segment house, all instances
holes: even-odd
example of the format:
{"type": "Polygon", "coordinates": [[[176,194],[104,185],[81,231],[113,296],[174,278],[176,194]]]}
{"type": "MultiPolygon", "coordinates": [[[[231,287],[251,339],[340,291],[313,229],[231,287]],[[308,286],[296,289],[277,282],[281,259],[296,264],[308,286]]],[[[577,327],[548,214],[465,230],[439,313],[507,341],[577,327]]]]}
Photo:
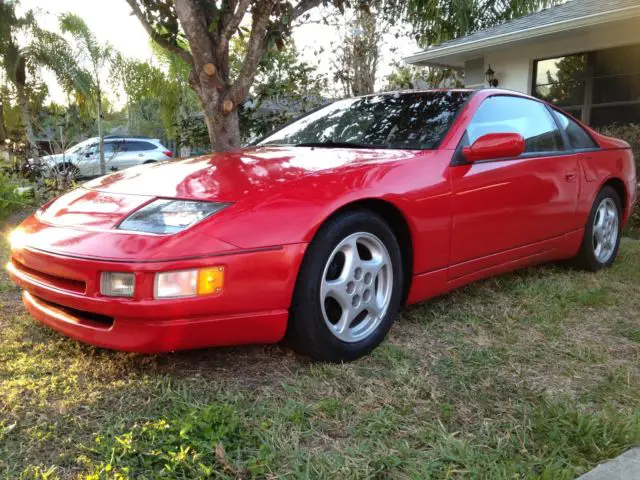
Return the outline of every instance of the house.
{"type": "Polygon", "coordinates": [[[464,70],[466,87],[484,88],[490,79],[501,88],[527,93],[555,104],[594,127],[601,127],[614,123],[640,123],[640,0],[571,0],[562,4],[428,48],[404,59],[412,65],[446,66],[464,70]]]}

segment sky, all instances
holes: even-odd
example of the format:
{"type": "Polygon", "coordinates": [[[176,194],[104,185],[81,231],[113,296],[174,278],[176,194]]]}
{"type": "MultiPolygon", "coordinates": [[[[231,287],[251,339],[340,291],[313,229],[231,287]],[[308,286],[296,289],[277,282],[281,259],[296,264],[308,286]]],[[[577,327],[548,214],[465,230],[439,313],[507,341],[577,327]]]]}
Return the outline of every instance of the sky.
{"type": "MultiPolygon", "coordinates": [[[[151,61],[152,54],[148,35],[135,16],[131,15],[131,11],[125,0],[21,0],[19,5],[22,10],[32,9],[38,12],[38,20],[44,28],[57,31],[57,16],[61,13],[69,11],[82,17],[101,42],[107,42],[125,55],[144,61],[151,61]]],[[[303,60],[318,65],[319,71],[325,73],[330,72],[330,56],[327,52],[331,49],[330,41],[336,42],[340,39],[334,28],[315,23],[297,28],[294,32],[294,41],[303,60]],[[324,47],[325,53],[320,55],[316,54],[324,47]]],[[[391,37],[384,39],[379,71],[379,76],[384,77],[392,71],[391,63],[419,50],[415,43],[406,39],[398,40],[391,37]]],[[[48,86],[51,100],[65,104],[65,96],[52,75],[46,73],[44,79],[48,86]]],[[[117,105],[121,101],[113,97],[112,101],[117,105]]]]}

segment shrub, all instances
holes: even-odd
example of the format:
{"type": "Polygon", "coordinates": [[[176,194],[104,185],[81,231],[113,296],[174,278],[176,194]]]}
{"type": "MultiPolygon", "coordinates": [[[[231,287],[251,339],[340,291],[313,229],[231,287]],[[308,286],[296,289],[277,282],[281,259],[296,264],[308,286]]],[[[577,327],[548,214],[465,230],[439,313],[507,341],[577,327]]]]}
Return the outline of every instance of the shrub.
{"type": "MultiPolygon", "coordinates": [[[[603,134],[625,140],[626,142],[630,144],[634,155],[636,166],[636,172],[640,175],[640,124],[629,124],[619,125],[615,124],[604,128],[600,130],[603,134]]],[[[630,229],[637,234],[640,229],[640,204],[637,204],[631,216],[630,225],[630,229]]]]}
{"type": "Polygon", "coordinates": [[[6,219],[13,211],[17,210],[26,203],[22,196],[17,191],[18,184],[13,178],[1,172],[0,173],[0,221],[6,219]]]}

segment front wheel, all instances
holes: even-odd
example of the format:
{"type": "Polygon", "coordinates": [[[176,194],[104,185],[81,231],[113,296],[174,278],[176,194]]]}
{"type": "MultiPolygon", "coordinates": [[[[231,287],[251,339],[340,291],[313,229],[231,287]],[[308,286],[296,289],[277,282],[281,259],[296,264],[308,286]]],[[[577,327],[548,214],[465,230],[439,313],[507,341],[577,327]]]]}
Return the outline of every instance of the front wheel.
{"type": "Polygon", "coordinates": [[[611,186],[605,186],[596,197],[588,219],[581,248],[574,260],[575,265],[582,269],[594,272],[611,266],[615,260],[619,247],[621,235],[621,201],[616,191],[611,186]]]}
{"type": "Polygon", "coordinates": [[[55,168],[56,173],[64,177],[72,180],[78,178],[80,175],[80,170],[77,166],[72,163],[68,162],[69,163],[58,164],[55,168]]]}
{"type": "Polygon", "coordinates": [[[371,211],[361,210],[345,213],[335,218],[321,228],[309,246],[302,264],[295,289],[287,335],[289,342],[300,352],[322,361],[352,361],[370,352],[384,339],[400,309],[403,287],[403,272],[400,248],[392,229],[381,217],[371,211]]]}

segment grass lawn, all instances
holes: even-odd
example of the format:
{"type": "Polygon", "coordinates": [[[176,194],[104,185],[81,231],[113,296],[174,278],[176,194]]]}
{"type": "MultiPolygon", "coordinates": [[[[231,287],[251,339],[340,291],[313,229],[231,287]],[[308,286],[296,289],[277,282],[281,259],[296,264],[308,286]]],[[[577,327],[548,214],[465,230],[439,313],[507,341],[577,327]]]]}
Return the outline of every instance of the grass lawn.
{"type": "MultiPolygon", "coordinates": [[[[4,478],[351,478],[532,478],[555,479],[572,478],[640,442],[640,241],[625,239],[615,268],[595,275],[555,266],[540,267],[480,282],[438,299],[404,310],[387,341],[369,357],[347,365],[314,364],[280,346],[230,348],[152,356],[111,352],[76,343],[34,322],[22,309],[19,291],[0,272],[0,475],[4,478]]],[[[0,255],[6,259],[7,245],[2,242],[0,255]]]]}

